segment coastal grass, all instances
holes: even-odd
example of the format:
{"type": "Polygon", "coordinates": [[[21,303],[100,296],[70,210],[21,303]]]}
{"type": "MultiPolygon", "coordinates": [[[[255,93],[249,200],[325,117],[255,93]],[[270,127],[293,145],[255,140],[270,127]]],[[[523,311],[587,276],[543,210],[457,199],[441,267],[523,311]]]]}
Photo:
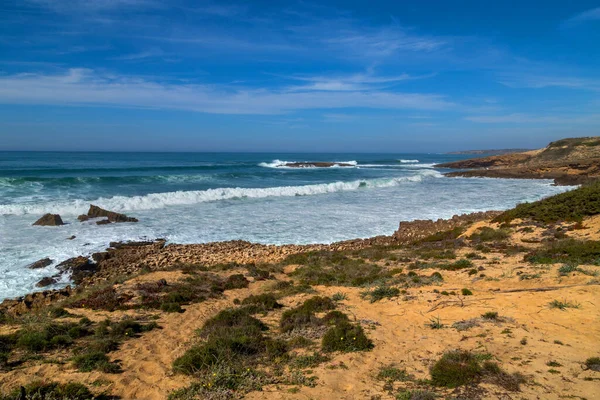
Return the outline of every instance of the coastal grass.
{"type": "Polygon", "coordinates": [[[600,265],[600,241],[594,241],[590,240],[584,241],[572,239],[565,239],[551,242],[539,249],[530,252],[524,257],[525,261],[536,264],[542,264],[563,263],[572,265],[579,264],[585,264],[600,265]]]}
{"type": "Polygon", "coordinates": [[[564,193],[531,203],[525,203],[505,212],[494,219],[494,222],[509,222],[515,219],[530,219],[544,223],[555,223],[561,221],[581,221],[586,217],[596,215],[600,213],[600,181],[595,183],[564,193]]]}
{"type": "Polygon", "coordinates": [[[510,230],[505,228],[494,229],[490,227],[481,227],[477,231],[469,236],[470,240],[476,243],[502,241],[507,240],[510,236],[510,230]]]}
{"type": "Polygon", "coordinates": [[[48,382],[36,381],[16,389],[6,395],[0,394],[0,400],[16,400],[14,399],[24,400],[28,399],[35,400],[39,399],[56,400],[78,400],[109,399],[110,397],[104,395],[96,396],[84,385],[79,383],[68,383],[64,384],[53,382],[48,382]]]}
{"type": "Polygon", "coordinates": [[[475,353],[464,350],[453,350],[443,354],[441,358],[430,368],[431,379],[431,383],[436,386],[451,388],[472,384],[476,384],[482,381],[488,382],[502,387],[511,391],[519,391],[521,384],[525,382],[524,377],[520,374],[509,374],[502,370],[498,364],[490,360],[491,355],[486,353],[475,353]]]}
{"type": "Polygon", "coordinates": [[[361,297],[370,299],[370,302],[373,303],[381,300],[386,298],[390,298],[397,297],[400,293],[400,289],[393,287],[384,286],[380,286],[374,289],[366,291],[361,293],[361,297]]]}

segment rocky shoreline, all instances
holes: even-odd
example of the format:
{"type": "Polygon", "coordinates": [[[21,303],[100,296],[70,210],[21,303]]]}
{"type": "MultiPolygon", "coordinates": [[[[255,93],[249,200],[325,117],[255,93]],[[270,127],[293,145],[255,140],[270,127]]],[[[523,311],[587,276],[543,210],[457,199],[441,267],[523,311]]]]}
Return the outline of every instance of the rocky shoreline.
{"type": "Polygon", "coordinates": [[[478,177],[524,179],[553,179],[556,185],[562,185],[566,186],[590,183],[600,179],[600,137],[585,138],[565,139],[551,143],[545,148],[539,150],[463,160],[455,162],[439,164],[435,167],[461,170],[444,174],[450,177],[478,177]]]}

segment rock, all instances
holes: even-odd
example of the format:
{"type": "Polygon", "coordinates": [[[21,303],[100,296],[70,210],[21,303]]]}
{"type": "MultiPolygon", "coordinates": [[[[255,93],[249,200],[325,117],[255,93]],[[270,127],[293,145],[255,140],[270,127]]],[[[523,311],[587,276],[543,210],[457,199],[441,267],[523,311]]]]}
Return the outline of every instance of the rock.
{"type": "Polygon", "coordinates": [[[27,268],[32,269],[39,269],[44,268],[52,264],[53,260],[52,260],[49,258],[45,258],[37,261],[28,265],[27,264],[27,268]]]}
{"type": "Polygon", "coordinates": [[[126,216],[125,214],[118,213],[106,210],[94,205],[90,205],[90,209],[88,210],[87,217],[91,218],[106,217],[111,222],[139,222],[136,218],[126,216]]]}
{"type": "Polygon", "coordinates": [[[83,256],[79,256],[66,260],[61,263],[57,265],[57,267],[61,273],[66,273],[70,274],[71,278],[75,284],[80,284],[85,278],[90,276],[96,273],[97,269],[97,265],[91,263],[89,259],[83,256]]]}
{"type": "Polygon", "coordinates": [[[81,222],[84,222],[88,220],[89,220],[90,217],[84,214],[80,215],[76,218],[81,222]]]}
{"type": "Polygon", "coordinates": [[[0,303],[0,312],[4,312],[8,315],[17,316],[24,314],[32,310],[42,308],[57,301],[70,297],[72,290],[70,286],[65,287],[67,288],[54,290],[48,290],[41,292],[32,293],[16,299],[7,299],[0,303]]]}
{"type": "Polygon", "coordinates": [[[106,219],[105,220],[101,220],[96,222],[96,225],[105,225],[113,223],[110,220],[106,219]]]}
{"type": "Polygon", "coordinates": [[[64,224],[60,216],[61,215],[47,213],[35,222],[33,225],[42,226],[57,226],[64,225],[64,224]]]}
{"type": "Polygon", "coordinates": [[[76,237],[77,236],[73,235],[68,238],[66,239],[68,240],[72,240],[76,238],[76,237]]]}
{"type": "Polygon", "coordinates": [[[97,263],[99,263],[106,260],[110,258],[110,256],[111,256],[109,252],[98,252],[92,254],[92,259],[97,263]]]}
{"type": "Polygon", "coordinates": [[[40,281],[36,283],[36,287],[44,287],[57,283],[57,280],[51,277],[45,277],[40,280],[40,281]]]}

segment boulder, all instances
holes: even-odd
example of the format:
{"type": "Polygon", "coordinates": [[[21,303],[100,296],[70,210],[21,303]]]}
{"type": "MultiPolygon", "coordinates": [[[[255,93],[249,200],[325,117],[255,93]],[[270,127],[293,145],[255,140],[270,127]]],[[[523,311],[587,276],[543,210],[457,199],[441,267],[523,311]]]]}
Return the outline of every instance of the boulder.
{"type": "Polygon", "coordinates": [[[35,222],[33,225],[42,226],[57,226],[64,225],[64,224],[60,216],[61,215],[47,213],[35,222]]]}
{"type": "Polygon", "coordinates": [[[57,283],[57,280],[51,277],[45,277],[40,280],[40,281],[36,283],[36,287],[44,287],[57,283]]]}
{"type": "Polygon", "coordinates": [[[102,225],[111,224],[112,222],[110,220],[106,219],[102,220],[98,221],[97,220],[96,225],[102,225]]]}
{"type": "Polygon", "coordinates": [[[76,238],[76,236],[74,235],[71,236],[66,239],[68,240],[72,240],[76,238]]]}
{"type": "Polygon", "coordinates": [[[26,313],[31,310],[35,310],[46,307],[50,304],[62,300],[71,296],[71,287],[67,286],[66,288],[33,293],[27,295],[16,299],[7,299],[0,303],[0,312],[13,316],[18,316],[26,313]]]}
{"type": "Polygon", "coordinates": [[[90,205],[90,209],[88,210],[87,217],[92,218],[105,217],[111,222],[139,222],[136,218],[126,216],[125,214],[118,213],[106,210],[94,205],[90,205]]]}
{"type": "Polygon", "coordinates": [[[27,264],[27,268],[32,269],[39,269],[44,268],[52,264],[53,260],[52,260],[49,258],[43,258],[45,259],[41,259],[28,265],[27,264]]]}
{"type": "Polygon", "coordinates": [[[111,255],[109,252],[98,252],[92,254],[92,259],[97,263],[99,263],[108,259],[112,256],[111,255]]]}
{"type": "Polygon", "coordinates": [[[88,258],[81,256],[66,260],[56,266],[61,273],[65,273],[70,274],[71,278],[75,284],[80,284],[85,278],[90,276],[96,273],[97,269],[97,265],[90,262],[88,258]]]}
{"type": "Polygon", "coordinates": [[[81,222],[84,222],[88,220],[89,220],[90,217],[84,214],[80,215],[76,218],[81,222]]]}

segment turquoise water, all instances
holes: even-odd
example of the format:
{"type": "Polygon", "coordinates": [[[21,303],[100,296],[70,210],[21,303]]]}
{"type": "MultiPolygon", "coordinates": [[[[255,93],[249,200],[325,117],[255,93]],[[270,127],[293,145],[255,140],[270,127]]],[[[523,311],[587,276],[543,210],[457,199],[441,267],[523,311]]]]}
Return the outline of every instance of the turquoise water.
{"type": "Polygon", "coordinates": [[[186,153],[76,153],[0,152],[0,298],[15,296],[32,290],[41,277],[53,274],[57,263],[67,258],[104,249],[110,241],[162,238],[179,243],[194,243],[238,239],[264,243],[329,243],[335,241],[393,233],[401,220],[450,217],[456,213],[509,208],[520,202],[534,200],[565,190],[544,181],[443,177],[432,164],[465,158],[457,155],[429,154],[292,154],[186,153]],[[79,223],[75,217],[85,212],[91,203],[138,218],[140,223],[113,224],[98,226],[93,222],[79,223]],[[285,161],[334,161],[353,164],[349,167],[292,169],[283,167],[285,161]],[[67,225],[59,227],[32,227],[32,223],[46,212],[60,213],[67,225]],[[56,263],[44,269],[32,271],[23,267],[43,257],[51,257],[56,263]]]}

